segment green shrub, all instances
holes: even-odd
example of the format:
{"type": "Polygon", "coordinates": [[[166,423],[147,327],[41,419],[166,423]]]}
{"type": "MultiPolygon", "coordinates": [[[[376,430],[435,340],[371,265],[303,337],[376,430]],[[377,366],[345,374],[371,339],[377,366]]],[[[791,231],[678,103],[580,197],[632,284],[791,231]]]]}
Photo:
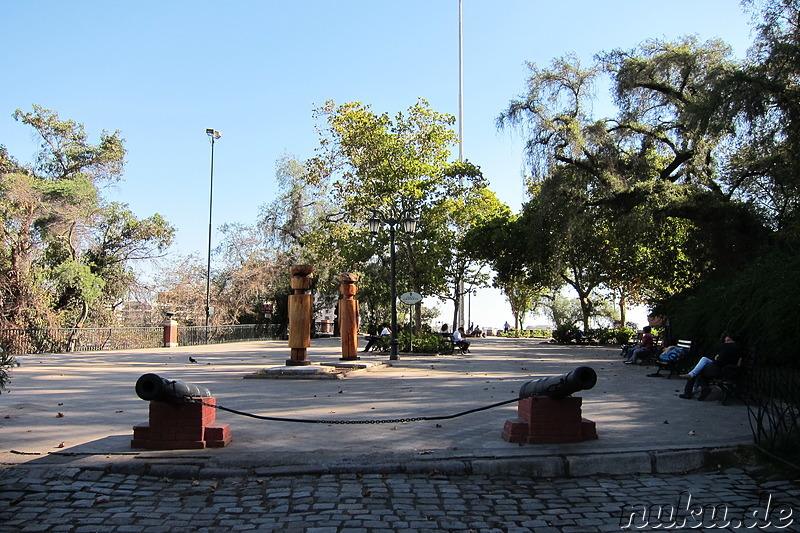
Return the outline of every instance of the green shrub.
{"type": "Polygon", "coordinates": [[[547,330],[539,328],[540,329],[524,330],[509,330],[508,332],[502,331],[498,331],[496,335],[500,337],[521,338],[548,338],[551,336],[551,332],[547,330]]]}
{"type": "Polygon", "coordinates": [[[632,328],[624,327],[613,331],[615,334],[615,339],[618,344],[625,344],[629,343],[636,333],[632,328]]]}
{"type": "Polygon", "coordinates": [[[556,343],[563,344],[569,343],[571,340],[570,334],[571,334],[574,328],[572,325],[567,324],[563,324],[556,327],[552,334],[553,339],[556,343]]]}
{"type": "Polygon", "coordinates": [[[10,379],[10,370],[12,367],[19,366],[19,364],[15,358],[7,352],[3,351],[0,347],[0,392],[5,389],[10,379]]]}
{"type": "MultiPolygon", "coordinates": [[[[436,333],[429,333],[413,337],[412,342],[412,347],[411,351],[414,353],[438,353],[443,349],[449,346],[444,337],[440,334],[436,333]]],[[[404,346],[404,350],[407,351],[408,345],[408,338],[407,336],[401,340],[401,345],[404,346]]]]}
{"type": "Polygon", "coordinates": [[[675,339],[688,339],[693,341],[693,351],[699,355],[709,355],[718,345],[725,332],[742,335],[749,346],[755,349],[760,363],[789,366],[800,369],[800,358],[787,340],[787,335],[795,329],[800,319],[800,307],[797,303],[797,296],[800,292],[800,251],[786,245],[786,249],[758,255],[745,266],[726,276],[709,279],[692,291],[676,297],[655,310],[669,316],[671,323],[671,336],[675,339]]]}

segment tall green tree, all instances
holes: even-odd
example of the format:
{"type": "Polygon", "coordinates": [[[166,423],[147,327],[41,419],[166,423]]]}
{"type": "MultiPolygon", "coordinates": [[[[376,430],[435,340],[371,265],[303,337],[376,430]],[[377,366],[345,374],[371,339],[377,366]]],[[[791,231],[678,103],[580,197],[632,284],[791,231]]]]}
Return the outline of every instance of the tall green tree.
{"type": "MultiPolygon", "coordinates": [[[[458,242],[452,236],[464,227],[455,216],[464,217],[480,205],[471,202],[463,203],[467,194],[483,195],[485,185],[476,167],[469,164],[450,163],[450,149],[458,139],[452,128],[454,117],[433,111],[425,100],[421,100],[391,118],[387,113],[377,114],[367,105],[358,102],[339,105],[330,102],[315,111],[317,118],[326,122],[320,133],[320,147],[309,165],[313,175],[331,183],[331,203],[337,207],[315,233],[317,245],[330,254],[333,249],[341,257],[343,269],[358,271],[375,256],[388,256],[389,230],[372,237],[368,233],[364,223],[375,213],[398,220],[407,214],[419,220],[414,236],[397,230],[398,292],[412,290],[427,296],[450,296],[449,287],[454,275],[468,275],[470,261],[456,259],[458,242]]],[[[418,306],[416,313],[418,323],[420,310],[418,306]]]]}
{"type": "Polygon", "coordinates": [[[521,330],[525,316],[536,311],[543,299],[546,292],[543,287],[530,285],[521,277],[513,277],[513,278],[499,285],[510,306],[514,319],[514,330],[521,330]]]}
{"type": "Polygon", "coordinates": [[[591,293],[602,286],[615,291],[623,308],[626,300],[636,301],[646,295],[666,296],[691,286],[703,272],[733,267],[741,260],[741,251],[758,243],[761,232],[757,215],[726,187],[721,172],[728,159],[736,131],[722,113],[720,84],[737,69],[727,46],[717,41],[699,42],[695,37],[689,37],[673,42],[651,40],[630,51],[617,50],[599,55],[596,64],[586,68],[570,55],[554,61],[548,70],[532,65],[526,93],[511,103],[498,119],[499,126],[521,128],[529,137],[527,146],[537,188],[536,199],[526,206],[527,217],[552,248],[550,265],[579,295],[586,324],[591,313],[591,293]],[[618,112],[615,116],[598,120],[591,116],[594,81],[603,73],[610,74],[618,112]]]}
{"type": "Polygon", "coordinates": [[[727,77],[721,85],[725,117],[736,125],[739,138],[723,177],[727,189],[753,206],[769,221],[771,227],[796,239],[800,230],[800,129],[800,30],[800,3],[796,0],[745,0],[741,3],[754,15],[756,37],[745,65],[727,77]]]}
{"type": "Polygon", "coordinates": [[[0,324],[7,327],[81,326],[88,320],[94,324],[106,324],[112,319],[112,312],[134,283],[131,262],[161,256],[173,239],[173,229],[158,215],[138,220],[125,204],[105,202],[99,193],[102,183],[121,179],[125,152],[120,132],[102,132],[98,144],[90,143],[82,125],[69,120],[61,120],[55,112],[34,105],[31,112],[15,111],[14,118],[35,130],[41,142],[33,165],[22,165],[13,160],[4,149],[0,153],[0,218],[2,222],[0,249],[2,308],[0,324]]]}
{"type": "Polygon", "coordinates": [[[485,221],[500,216],[505,216],[509,211],[507,206],[498,200],[494,193],[487,188],[487,184],[479,168],[467,163],[455,162],[445,171],[458,178],[458,185],[447,197],[443,198],[438,210],[442,218],[437,225],[439,238],[449,245],[439,248],[445,253],[438,259],[443,271],[444,286],[440,295],[440,300],[450,300],[453,304],[453,328],[457,327],[464,312],[460,305],[464,297],[475,289],[489,286],[490,275],[487,268],[489,262],[470,253],[468,239],[472,228],[480,225],[485,221]],[[471,186],[463,186],[467,177],[471,186]]]}

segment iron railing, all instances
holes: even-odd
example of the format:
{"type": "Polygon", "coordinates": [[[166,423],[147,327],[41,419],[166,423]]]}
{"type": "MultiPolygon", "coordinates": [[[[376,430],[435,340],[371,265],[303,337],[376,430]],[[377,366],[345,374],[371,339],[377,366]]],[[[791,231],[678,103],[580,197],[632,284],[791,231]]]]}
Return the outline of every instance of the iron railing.
{"type": "Polygon", "coordinates": [[[110,327],[108,328],[60,328],[0,329],[0,343],[5,351],[14,354],[49,353],[61,353],[77,351],[95,351],[140,348],[150,348],[162,346],[163,342],[163,327],[110,327]]]}
{"type": "Polygon", "coordinates": [[[284,338],[286,330],[286,326],[282,324],[251,324],[245,325],[193,326],[178,327],[178,345],[185,346],[250,341],[255,340],[284,338]]]}
{"type": "Polygon", "coordinates": [[[755,367],[750,377],[748,394],[745,399],[748,407],[750,423],[756,446],[765,452],[793,466],[800,471],[800,369],[755,367]]]}
{"type": "MultiPolygon", "coordinates": [[[[162,326],[150,327],[67,328],[10,328],[0,329],[0,346],[6,352],[13,355],[44,353],[65,353],[69,352],[152,348],[163,347],[164,330],[162,326]]],[[[286,325],[276,324],[268,325],[252,324],[248,325],[200,326],[178,326],[178,345],[195,345],[237,342],[253,340],[286,338],[286,325]]]]}

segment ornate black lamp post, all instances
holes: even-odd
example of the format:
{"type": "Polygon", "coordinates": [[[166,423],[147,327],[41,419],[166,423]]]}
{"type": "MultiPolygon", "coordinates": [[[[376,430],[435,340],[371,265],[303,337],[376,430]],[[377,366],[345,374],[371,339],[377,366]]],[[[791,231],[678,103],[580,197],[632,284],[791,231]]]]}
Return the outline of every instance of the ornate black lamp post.
{"type": "Polygon", "coordinates": [[[390,360],[399,360],[398,349],[399,341],[397,337],[396,278],[395,241],[396,228],[402,224],[403,231],[409,234],[413,234],[416,228],[417,220],[405,212],[396,218],[383,215],[380,211],[372,210],[372,216],[367,222],[370,233],[377,234],[382,224],[388,225],[390,232],[390,253],[391,275],[391,312],[392,318],[390,347],[391,345],[390,360]]]}

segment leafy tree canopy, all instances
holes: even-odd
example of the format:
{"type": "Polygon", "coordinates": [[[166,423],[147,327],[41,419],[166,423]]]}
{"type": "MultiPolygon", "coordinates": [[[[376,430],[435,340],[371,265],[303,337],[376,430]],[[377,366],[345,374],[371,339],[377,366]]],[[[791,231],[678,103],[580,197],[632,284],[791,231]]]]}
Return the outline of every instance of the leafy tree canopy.
{"type": "Polygon", "coordinates": [[[124,141],[118,132],[101,134],[98,144],[90,143],[82,125],[69,120],[61,120],[56,112],[34,105],[31,112],[16,111],[13,116],[20,122],[33,128],[40,138],[39,148],[33,165],[20,165],[2,147],[0,155],[0,218],[3,222],[0,237],[0,288],[4,305],[0,317],[0,325],[13,327],[46,326],[80,326],[87,320],[94,324],[102,324],[113,320],[113,310],[134,286],[135,278],[131,269],[132,262],[162,255],[173,240],[174,229],[158,214],[139,220],[123,203],[108,203],[100,196],[100,182],[121,180],[124,163],[124,141]]]}

